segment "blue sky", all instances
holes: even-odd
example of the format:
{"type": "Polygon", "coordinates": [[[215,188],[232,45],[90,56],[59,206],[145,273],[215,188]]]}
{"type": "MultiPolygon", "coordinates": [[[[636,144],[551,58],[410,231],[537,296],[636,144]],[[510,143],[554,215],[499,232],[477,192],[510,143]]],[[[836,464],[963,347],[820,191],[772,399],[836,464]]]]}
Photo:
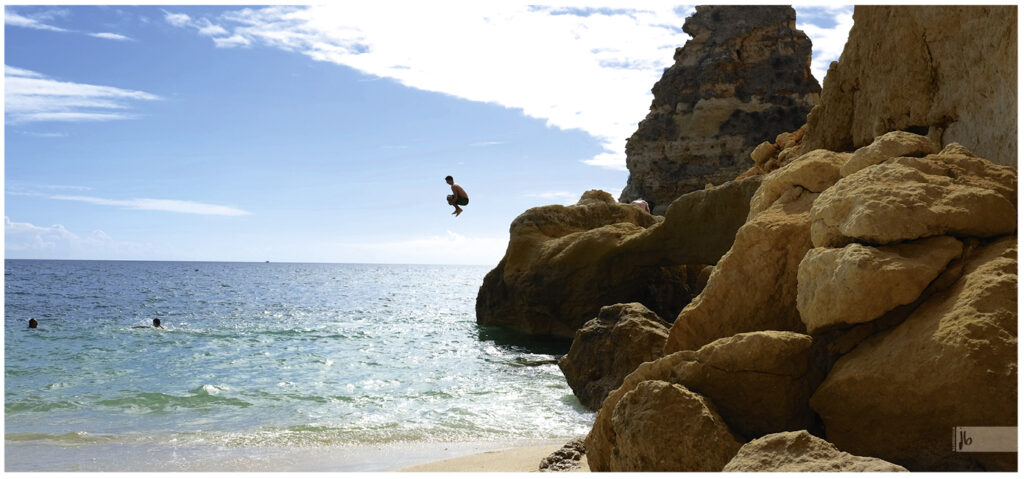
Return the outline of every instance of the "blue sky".
{"type": "MultiPolygon", "coordinates": [[[[459,8],[440,9],[429,3],[346,2],[341,6],[5,6],[5,83],[4,174],[5,258],[496,264],[507,246],[509,223],[530,206],[573,203],[588,189],[602,189],[618,196],[626,181],[623,146],[651,105],[650,89],[688,37],[679,28],[693,9],[688,5],[595,3],[591,6],[562,6],[458,3],[459,8]],[[442,178],[450,174],[472,197],[465,213],[456,219],[443,199],[450,191],[442,178]]],[[[797,24],[815,41],[814,70],[820,81],[829,62],[838,58],[851,23],[852,7],[797,7],[797,24]]]]}

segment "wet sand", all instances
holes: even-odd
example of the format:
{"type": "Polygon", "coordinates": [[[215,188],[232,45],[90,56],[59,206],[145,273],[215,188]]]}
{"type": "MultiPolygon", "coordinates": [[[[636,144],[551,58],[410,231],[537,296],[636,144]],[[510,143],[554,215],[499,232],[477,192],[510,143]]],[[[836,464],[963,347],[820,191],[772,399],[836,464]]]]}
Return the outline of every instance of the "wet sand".
{"type": "MultiPolygon", "coordinates": [[[[399,469],[398,472],[538,472],[541,460],[553,453],[563,446],[565,441],[547,443],[495,450],[442,460],[399,469]]],[[[585,457],[580,463],[580,467],[570,472],[590,472],[585,457]]]]}

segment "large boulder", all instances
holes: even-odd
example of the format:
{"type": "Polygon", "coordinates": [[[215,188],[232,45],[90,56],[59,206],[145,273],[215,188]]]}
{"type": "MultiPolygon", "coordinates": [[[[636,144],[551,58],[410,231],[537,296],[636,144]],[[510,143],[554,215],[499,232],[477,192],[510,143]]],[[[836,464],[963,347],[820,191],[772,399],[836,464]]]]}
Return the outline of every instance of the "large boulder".
{"type": "Polygon", "coordinates": [[[477,322],[482,325],[502,326],[529,334],[552,335],[572,338],[578,328],[597,315],[602,305],[636,301],[643,303],[664,317],[673,317],[692,296],[687,287],[687,271],[683,265],[659,265],[647,266],[612,260],[618,247],[627,239],[659,223],[660,219],[629,205],[617,203],[607,192],[593,190],[585,193],[575,206],[554,205],[532,208],[517,217],[510,227],[510,239],[506,254],[496,268],[486,275],[477,297],[477,322]]]}
{"type": "Polygon", "coordinates": [[[838,179],[841,167],[851,155],[820,150],[800,156],[768,174],[741,180],[747,182],[760,177],[760,185],[750,199],[747,220],[737,231],[732,247],[714,267],[702,292],[680,312],[673,325],[666,347],[666,354],[687,349],[696,349],[716,339],[744,332],[766,330],[806,331],[796,308],[797,274],[800,261],[811,246],[808,213],[819,192],[826,191],[838,179]]]}
{"type": "Polygon", "coordinates": [[[640,303],[628,303],[602,307],[597,318],[589,321],[577,331],[569,352],[559,360],[558,364],[571,388],[583,405],[593,410],[598,410],[609,392],[619,387],[623,379],[640,364],[661,357],[670,325],[640,303]]]}
{"type": "Polygon", "coordinates": [[[730,181],[713,188],[695,191],[681,196],[670,204],[663,221],[627,240],[617,252],[617,259],[635,264],[649,265],[662,264],[715,264],[732,246],[737,231],[748,218],[752,196],[761,188],[763,177],[757,176],[735,181],[730,181]]]}
{"type": "Polygon", "coordinates": [[[579,327],[597,315],[601,305],[639,301],[663,318],[673,319],[702,287],[700,272],[704,265],[716,263],[731,246],[737,230],[747,217],[751,197],[762,182],[759,176],[684,195],[673,203],[666,217],[652,216],[632,206],[618,203],[607,193],[595,190],[585,193],[577,205],[536,207],[524,212],[511,224],[509,245],[505,256],[494,270],[487,274],[477,296],[476,310],[478,324],[503,326],[530,334],[546,334],[572,338],[579,327]]]}
{"type": "Polygon", "coordinates": [[[617,403],[610,421],[617,438],[616,447],[610,457],[610,470],[618,472],[644,472],[689,471],[718,472],[735,455],[741,444],[733,435],[715,409],[705,398],[681,386],[663,381],[650,380],[641,382],[617,403]]]}
{"type": "Polygon", "coordinates": [[[722,472],[909,472],[905,468],[880,459],[857,456],[838,450],[834,445],[803,430],[770,434],[743,445],[737,453],[724,468],[722,472]]]}
{"type": "Polygon", "coordinates": [[[795,27],[795,10],[788,6],[697,6],[695,14],[687,19],[682,29],[693,38],[675,52],[675,63],[652,88],[654,97],[649,113],[626,143],[626,164],[631,174],[619,200],[628,202],[641,197],[651,203],[655,214],[662,214],[674,199],[686,193],[702,189],[709,183],[717,185],[733,179],[750,167],[748,156],[759,144],[800,127],[817,98],[820,87],[810,71],[811,40],[795,27]]]}
{"type": "Polygon", "coordinates": [[[674,366],[672,380],[710,399],[733,431],[744,438],[752,438],[779,431],[816,428],[816,418],[807,401],[825,376],[821,361],[810,336],[787,331],[761,331],[739,334],[710,343],[674,366]]]}
{"type": "Polygon", "coordinates": [[[949,446],[953,428],[960,426],[1017,426],[1017,237],[1003,237],[970,253],[964,268],[964,274],[953,286],[928,298],[900,325],[872,336],[838,360],[809,402],[824,422],[828,440],[844,451],[894,462],[915,471],[1016,470],[1016,453],[957,453],[949,446]]]}
{"type": "Polygon", "coordinates": [[[930,139],[923,136],[901,131],[895,131],[884,134],[875,139],[871,144],[858,149],[842,167],[840,172],[843,177],[848,176],[868,166],[880,163],[892,158],[905,156],[914,157],[921,157],[939,152],[938,146],[930,139]]]}
{"type": "Polygon", "coordinates": [[[796,307],[797,285],[797,272],[800,261],[811,247],[809,213],[812,203],[818,195],[794,185],[770,207],[738,229],[733,246],[714,268],[703,291],[679,313],[671,329],[665,348],[665,354],[686,350],[695,350],[714,340],[744,332],[770,330],[806,332],[796,307]]]}
{"type": "Polygon", "coordinates": [[[809,251],[799,265],[798,278],[797,307],[809,333],[817,334],[830,329],[868,322],[899,306],[913,303],[931,282],[941,274],[951,260],[959,257],[962,251],[962,243],[949,235],[880,247],[874,247],[853,243],[842,248],[815,248],[809,251]]]}
{"type": "Polygon", "coordinates": [[[807,401],[824,375],[810,336],[780,331],[759,331],[720,339],[696,351],[681,351],[641,365],[624,379],[622,386],[609,394],[598,414],[591,432],[587,437],[588,459],[593,470],[613,470],[612,457],[621,454],[619,433],[612,421],[619,402],[643,381],[661,381],[682,386],[688,390],[699,394],[713,404],[729,429],[739,438],[751,438],[774,432],[815,427],[816,419],[807,401]]]}
{"type": "Polygon", "coordinates": [[[952,145],[940,153],[923,157],[897,157],[859,170],[841,179],[816,200],[810,213],[812,241],[816,247],[839,247],[854,242],[879,245],[941,235],[992,237],[1014,233],[1016,229],[1016,204],[1017,188],[1016,171],[974,156],[958,145],[952,145]]]}
{"type": "Polygon", "coordinates": [[[915,6],[877,6],[859,5],[854,8],[854,23],[839,61],[832,64],[825,78],[820,101],[807,116],[808,129],[803,141],[804,152],[819,149],[850,151],[871,143],[876,137],[891,131],[902,130],[926,135],[940,145],[957,142],[998,164],[1017,166],[1017,9],[1016,5],[988,6],[919,5],[915,6]]]}
{"type": "Polygon", "coordinates": [[[760,186],[756,191],[750,201],[748,220],[752,219],[771,206],[786,192],[796,186],[813,193],[819,193],[829,188],[839,180],[841,167],[848,162],[851,155],[823,150],[816,150],[799,157],[788,163],[784,167],[774,170],[763,178],[760,186]]]}

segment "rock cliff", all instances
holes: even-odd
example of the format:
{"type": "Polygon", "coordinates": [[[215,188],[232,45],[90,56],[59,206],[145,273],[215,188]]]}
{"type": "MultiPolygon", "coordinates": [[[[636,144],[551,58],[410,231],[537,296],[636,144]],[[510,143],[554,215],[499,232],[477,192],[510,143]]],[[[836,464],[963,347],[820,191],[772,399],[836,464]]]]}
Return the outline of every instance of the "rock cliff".
{"type": "MultiPolygon", "coordinates": [[[[585,443],[590,466],[593,471],[811,470],[1015,471],[1017,453],[953,452],[949,438],[954,426],[1017,426],[1017,170],[1015,153],[1005,158],[1002,131],[1016,130],[1015,112],[999,117],[985,104],[996,86],[979,84],[979,78],[1017,77],[1015,65],[1006,66],[1002,53],[1016,50],[1016,7],[858,7],[847,50],[826,81],[822,104],[803,127],[765,139],[750,154],[753,166],[734,181],[681,196],[670,204],[664,217],[635,216],[603,192],[584,196],[609,212],[600,221],[574,222],[577,213],[560,210],[550,220],[577,227],[543,226],[543,236],[527,227],[539,211],[529,211],[514,224],[508,254],[485,285],[523,302],[511,308],[565,318],[561,303],[603,300],[594,294],[635,268],[684,268],[673,284],[656,289],[657,276],[636,276],[653,291],[684,287],[694,296],[673,319],[660,357],[646,359],[620,380],[623,361],[636,364],[664,334],[656,327],[638,347],[622,345],[627,333],[608,340],[574,342],[574,362],[598,351],[590,377],[613,371],[618,387],[608,392],[585,443]],[[914,47],[904,58],[873,49],[909,32],[915,32],[931,55],[932,88],[904,103],[883,77],[916,72],[914,47]],[[932,111],[956,111],[949,123],[919,123],[919,99],[932,111]],[[949,65],[945,57],[956,54],[974,61],[972,74],[949,65]],[[530,288],[553,289],[557,299],[542,297],[530,288]],[[990,59],[976,50],[987,46],[996,50],[990,59]],[[629,360],[604,357],[628,350],[629,360]],[[977,18],[993,18],[993,28],[984,27],[977,18]],[[958,47],[950,38],[971,37],[958,47]],[[892,104],[906,111],[890,117],[892,104]],[[952,137],[976,143],[970,148],[952,137]]],[[[637,300],[668,321],[673,307],[653,297],[637,300]]],[[[593,305],[579,324],[616,300],[593,305]]]]}
{"type": "Polygon", "coordinates": [[[617,203],[609,193],[595,190],[586,193],[575,206],[556,205],[532,208],[519,216],[511,225],[509,247],[499,265],[486,275],[476,298],[477,322],[482,325],[505,327],[522,332],[571,338],[584,323],[597,316],[602,306],[618,303],[639,302],[662,318],[673,318],[701,290],[703,265],[715,263],[730,248],[736,231],[746,218],[751,197],[761,181],[761,177],[752,177],[742,181],[730,182],[714,189],[694,192],[675,201],[665,217],[651,215],[634,206],[617,203]]]}
{"type": "Polygon", "coordinates": [[[653,213],[662,215],[673,200],[686,193],[704,188],[707,183],[718,185],[734,178],[749,168],[748,156],[757,144],[802,126],[821,89],[810,72],[811,42],[803,32],[795,29],[795,11],[789,6],[698,6],[695,14],[686,20],[683,30],[693,37],[675,52],[674,63],[652,89],[654,96],[650,112],[626,143],[627,167],[631,173],[619,201],[628,202],[641,197],[653,205],[653,213]]]}
{"type": "MultiPolygon", "coordinates": [[[[814,150],[767,174],[751,200],[750,219],[739,230],[732,248],[714,267],[705,290],[681,312],[669,332],[664,357],[638,366],[605,401],[586,443],[592,470],[616,470],[624,453],[618,437],[627,433],[634,444],[642,430],[649,442],[662,442],[660,430],[614,420],[618,401],[630,394],[631,408],[643,408],[642,382],[662,382],[698,394],[738,441],[751,440],[766,434],[809,429],[844,451],[837,460],[850,462],[849,454],[874,457],[916,471],[1008,471],[1016,468],[1016,453],[969,454],[950,451],[948,434],[959,424],[1017,425],[1017,303],[1016,170],[986,161],[955,142],[940,150],[936,144],[910,150],[886,147],[887,143],[925,144],[927,137],[900,132],[883,136],[853,154],[814,150]]],[[[703,418],[709,413],[687,410],[703,418]]]]}
{"type": "Polygon", "coordinates": [[[854,10],[854,23],[841,58],[828,69],[820,101],[807,117],[808,129],[803,148],[805,152],[821,148],[836,151],[850,151],[872,143],[876,137],[893,130],[903,130],[927,136],[940,146],[956,142],[997,164],[1013,166],[1017,165],[1017,6],[887,6],[859,7],[854,10]]]}
{"type": "Polygon", "coordinates": [[[558,364],[574,393],[587,408],[597,411],[609,392],[619,387],[626,375],[633,371],[641,363],[654,360],[661,356],[670,325],[638,302],[606,306],[602,308],[597,318],[589,321],[577,331],[569,352],[559,360],[558,364]]]}

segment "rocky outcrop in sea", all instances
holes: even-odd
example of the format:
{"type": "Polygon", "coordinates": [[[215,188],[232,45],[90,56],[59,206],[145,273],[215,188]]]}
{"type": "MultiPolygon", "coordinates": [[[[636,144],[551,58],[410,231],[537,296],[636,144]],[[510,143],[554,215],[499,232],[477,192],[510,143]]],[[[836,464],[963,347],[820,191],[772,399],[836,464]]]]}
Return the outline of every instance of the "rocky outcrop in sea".
{"type": "Polygon", "coordinates": [[[686,20],[683,28],[692,38],[674,54],[675,64],[666,70],[652,90],[654,97],[649,113],[626,143],[627,167],[631,173],[619,200],[626,203],[641,197],[653,206],[653,214],[664,214],[671,202],[683,194],[704,188],[708,184],[719,185],[735,178],[749,168],[746,158],[758,144],[781,133],[799,129],[817,98],[821,87],[810,72],[811,44],[809,38],[795,27],[795,10],[787,6],[698,6],[694,15],[686,20]]]}
{"type": "Polygon", "coordinates": [[[478,298],[478,319],[500,310],[509,324],[517,321],[546,332],[538,317],[576,333],[571,352],[561,362],[568,381],[584,403],[600,409],[585,442],[589,467],[599,471],[1015,471],[1016,452],[956,452],[949,444],[954,427],[1017,427],[1017,175],[1015,150],[1007,157],[1002,132],[1016,129],[1015,114],[993,115],[992,94],[1016,106],[1016,90],[1004,91],[1000,78],[1016,78],[1016,66],[1003,53],[1016,50],[1016,7],[858,6],[846,50],[825,81],[821,103],[804,124],[785,133],[761,136],[737,179],[678,197],[662,216],[651,216],[592,191],[575,207],[537,207],[515,220],[507,256],[487,278],[478,298]],[[911,64],[918,46],[930,52],[931,90],[900,93],[891,72],[917,73],[901,56],[878,53],[895,38],[906,38],[911,64]],[[607,292],[643,268],[639,279],[645,290],[608,296],[607,292]],[[928,111],[956,112],[955,121],[935,124],[913,112],[923,104],[928,111]],[[593,205],[608,213],[589,223],[566,221],[593,205]],[[909,114],[897,115],[888,104],[904,105],[909,114]],[[563,304],[573,305],[571,322],[567,317],[563,304]],[[677,272],[659,276],[658,267],[677,272]]]}

